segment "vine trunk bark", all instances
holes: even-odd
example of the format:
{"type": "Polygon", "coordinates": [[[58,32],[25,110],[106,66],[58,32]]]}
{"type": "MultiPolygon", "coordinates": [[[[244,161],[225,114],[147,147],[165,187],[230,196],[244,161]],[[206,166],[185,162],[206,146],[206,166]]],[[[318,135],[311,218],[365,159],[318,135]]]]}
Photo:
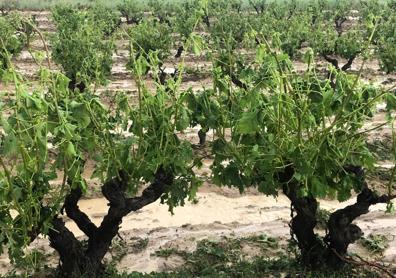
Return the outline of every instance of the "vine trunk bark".
{"type": "Polygon", "coordinates": [[[369,206],[379,203],[386,203],[395,198],[396,196],[383,195],[379,196],[369,188],[364,178],[364,172],[362,168],[354,166],[345,166],[344,170],[355,176],[362,189],[357,196],[356,203],[335,211],[331,214],[327,224],[327,234],[324,238],[320,238],[314,231],[317,221],[318,202],[312,195],[302,196],[298,193],[301,185],[293,179],[294,169],[289,165],[277,178],[283,185],[283,193],[290,199],[293,213],[290,225],[292,233],[295,237],[301,253],[301,262],[305,265],[314,268],[323,268],[324,265],[334,268],[338,268],[346,262],[343,258],[347,253],[348,246],[360,238],[363,234],[362,230],[356,225],[351,223],[358,217],[369,212],[369,206]]]}
{"type": "Polygon", "coordinates": [[[161,196],[173,182],[173,174],[161,168],[158,168],[154,181],[144,190],[140,196],[127,198],[125,193],[128,185],[128,179],[126,174],[121,172],[119,177],[113,178],[107,181],[102,187],[103,196],[109,201],[109,207],[107,215],[104,217],[100,226],[96,226],[83,211],[78,208],[78,201],[82,196],[82,192],[80,188],[72,188],[64,203],[64,210],[67,216],[76,223],[79,228],[88,238],[87,245],[77,239],[74,235],[65,225],[64,221],[57,216],[52,221],[53,228],[49,232],[50,245],[59,253],[60,259],[60,263],[58,269],[58,276],[75,278],[80,277],[89,277],[91,278],[100,277],[104,274],[105,268],[103,260],[111,245],[112,239],[117,236],[123,217],[130,213],[158,200],[161,196]]]}

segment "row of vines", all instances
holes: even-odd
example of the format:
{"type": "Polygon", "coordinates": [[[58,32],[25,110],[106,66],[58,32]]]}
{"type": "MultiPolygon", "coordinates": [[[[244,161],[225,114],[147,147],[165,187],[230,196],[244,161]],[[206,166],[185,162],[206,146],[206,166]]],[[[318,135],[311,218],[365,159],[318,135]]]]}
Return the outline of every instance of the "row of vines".
{"type": "MultiPolygon", "coordinates": [[[[0,20],[0,82],[13,86],[13,90],[2,92],[0,103],[0,253],[7,252],[13,264],[24,264],[26,247],[40,235],[46,236],[60,258],[57,274],[62,277],[100,277],[106,270],[103,260],[119,230],[124,216],[160,199],[171,210],[194,198],[202,181],[195,171],[209,155],[212,160],[212,180],[216,185],[235,187],[242,192],[250,186],[267,195],[285,194],[290,200],[292,211],[291,230],[300,250],[300,263],[311,269],[328,267],[337,269],[344,264],[349,245],[361,237],[363,232],[353,221],[377,203],[386,203],[389,213],[393,210],[395,166],[385,192],[375,192],[366,180],[366,170],[374,168],[375,158],[367,146],[367,121],[374,116],[377,104],[385,102],[390,127],[395,120],[396,98],[395,86],[386,88],[363,81],[361,75],[368,60],[377,59],[384,74],[396,72],[396,5],[394,1],[387,2],[362,0],[353,4],[348,1],[272,2],[263,0],[241,1],[214,1],[191,0],[176,4],[164,1],[149,1],[145,7],[133,0],[126,0],[115,11],[99,5],[83,7],[57,6],[51,12],[56,31],[49,35],[41,33],[34,19],[3,8],[0,20]],[[137,87],[137,103],[124,92],[116,92],[111,108],[96,91],[98,87],[106,85],[110,79],[114,53],[120,39],[129,41],[129,58],[126,66],[137,87]],[[78,201],[92,188],[83,175],[87,162],[94,162],[93,176],[101,181],[101,193],[108,201],[109,211],[98,226],[79,208],[78,201]],[[181,89],[186,73],[185,58],[203,57],[210,62],[211,86],[200,90],[181,89]],[[356,203],[331,213],[324,237],[315,234],[320,199],[333,198],[343,201],[357,195],[356,203]],[[16,70],[13,60],[23,49],[28,50],[40,69],[35,86],[16,70]],[[75,237],[66,226],[63,214],[71,219],[87,237],[87,242],[75,237]],[[182,135],[191,128],[198,128],[199,145],[195,145],[182,135]],[[30,46],[32,38],[40,39],[45,52],[34,51],[30,46]],[[175,58],[179,66],[171,73],[165,70],[165,62],[175,58]],[[304,70],[296,70],[292,63],[297,60],[304,62],[304,70]],[[318,60],[329,63],[325,70],[317,67],[318,60]],[[207,148],[204,155],[199,148],[207,148]]],[[[396,133],[393,133],[393,163],[396,159],[396,133]]]]}

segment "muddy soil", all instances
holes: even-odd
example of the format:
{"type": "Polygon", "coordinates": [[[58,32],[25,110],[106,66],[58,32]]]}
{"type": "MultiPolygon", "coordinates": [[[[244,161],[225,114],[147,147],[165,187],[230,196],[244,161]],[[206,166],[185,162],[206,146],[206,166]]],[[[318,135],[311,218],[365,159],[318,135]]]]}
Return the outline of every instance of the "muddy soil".
{"type": "MultiPolygon", "coordinates": [[[[198,240],[207,239],[218,240],[223,237],[240,237],[264,234],[277,238],[284,246],[290,234],[288,224],[290,217],[290,203],[283,195],[276,198],[264,196],[253,191],[241,195],[236,190],[216,188],[209,184],[205,184],[197,195],[197,203],[188,203],[183,207],[176,208],[173,215],[168,211],[166,206],[156,202],[135,213],[128,215],[124,220],[121,226],[121,237],[124,241],[123,248],[130,248],[129,252],[118,262],[117,268],[122,271],[137,271],[144,272],[172,270],[183,264],[183,259],[178,256],[171,256],[167,259],[155,256],[155,251],[166,248],[174,248],[187,251],[193,251],[198,240]],[[132,248],[137,242],[147,239],[147,243],[143,248],[136,250],[132,248]]],[[[382,261],[396,264],[396,223],[394,215],[383,213],[386,207],[382,204],[371,207],[369,214],[359,218],[356,222],[366,234],[380,234],[385,235],[390,239],[389,246],[383,255],[382,261]]],[[[94,198],[80,201],[79,207],[90,216],[97,225],[108,209],[106,200],[102,198],[94,198]]],[[[31,246],[49,255],[45,264],[52,266],[57,265],[57,255],[49,248],[47,239],[39,238],[31,246]]],[[[331,211],[353,203],[353,199],[343,203],[329,200],[321,200],[321,208],[331,211]]],[[[350,247],[350,252],[356,252],[366,258],[373,258],[359,242],[350,247]]],[[[4,273],[11,268],[9,262],[4,255],[0,259],[0,274],[4,273]]],[[[67,221],[67,225],[76,236],[83,237],[82,233],[71,221],[67,221]]],[[[247,255],[255,250],[246,250],[247,255]]],[[[110,253],[107,259],[111,260],[110,253]]],[[[323,234],[323,230],[318,232],[323,234]]]]}
{"type": "MultiPolygon", "coordinates": [[[[156,202],[126,217],[121,226],[121,234],[128,252],[117,265],[118,270],[147,272],[172,270],[184,262],[181,257],[171,256],[167,259],[153,256],[153,253],[161,248],[176,248],[189,251],[194,250],[197,241],[205,238],[218,239],[223,236],[240,237],[250,235],[267,234],[278,238],[285,243],[290,234],[288,223],[290,219],[290,202],[282,195],[276,198],[264,196],[252,188],[242,195],[235,189],[215,187],[210,180],[210,160],[204,162],[204,167],[197,173],[207,180],[197,193],[196,202],[175,208],[173,216],[166,206],[156,202]],[[138,240],[147,240],[147,245],[138,250],[130,249],[138,240]]],[[[396,265],[396,214],[385,214],[385,205],[372,206],[369,213],[361,217],[356,221],[366,234],[385,234],[389,239],[389,246],[383,254],[382,260],[396,265]]],[[[125,66],[128,57],[127,42],[121,40],[117,45],[117,51],[114,55],[113,75],[109,84],[96,91],[110,103],[116,91],[125,91],[129,93],[132,100],[136,99],[136,85],[125,66]]],[[[195,90],[211,86],[212,81],[209,74],[211,65],[204,57],[195,57],[187,54],[185,62],[192,73],[186,76],[181,89],[187,89],[191,87],[195,90]]],[[[91,217],[94,223],[99,224],[108,209],[106,200],[101,196],[98,181],[89,179],[89,184],[93,189],[91,194],[79,202],[79,207],[91,217]]],[[[362,76],[366,81],[390,87],[395,85],[396,75],[385,75],[381,72],[377,61],[371,60],[366,63],[362,76]]],[[[36,86],[35,78],[38,67],[27,50],[13,60],[19,72],[32,82],[32,86],[36,86]]],[[[57,256],[50,247],[47,238],[39,238],[30,246],[49,254],[47,261],[48,266],[55,266],[58,262],[57,256]]],[[[27,14],[35,14],[41,30],[47,34],[55,30],[48,11],[32,12],[28,10],[27,14]]],[[[341,203],[330,200],[321,200],[321,207],[331,211],[353,203],[354,199],[341,203]]],[[[364,128],[369,129],[384,122],[386,116],[383,105],[378,107],[378,114],[364,128]]],[[[369,140],[380,139],[391,134],[390,126],[385,126],[369,134],[369,140]]],[[[12,269],[5,253],[4,253],[0,258],[0,275],[12,269]]],[[[358,243],[352,246],[350,250],[368,258],[374,258],[358,243]]],[[[65,218],[67,225],[76,236],[83,237],[82,233],[74,223],[65,218]]],[[[36,38],[31,44],[33,51],[44,51],[42,42],[36,38]]],[[[196,144],[198,140],[195,129],[183,135],[196,144]]],[[[172,59],[166,63],[167,70],[172,71],[180,60],[172,59]]],[[[300,61],[294,61],[296,71],[303,71],[307,67],[300,61]]],[[[12,85],[0,83],[0,91],[12,92],[12,85]]],[[[358,59],[351,69],[352,73],[358,71],[362,62],[358,59]]],[[[391,161],[384,160],[379,163],[383,167],[393,167],[391,161]]],[[[372,180],[380,190],[384,188],[384,181],[372,180]]],[[[328,65],[323,60],[316,61],[323,69],[328,65]]],[[[92,169],[92,164],[87,168],[87,179],[92,169]]],[[[252,249],[246,253],[253,253],[252,249]]]]}

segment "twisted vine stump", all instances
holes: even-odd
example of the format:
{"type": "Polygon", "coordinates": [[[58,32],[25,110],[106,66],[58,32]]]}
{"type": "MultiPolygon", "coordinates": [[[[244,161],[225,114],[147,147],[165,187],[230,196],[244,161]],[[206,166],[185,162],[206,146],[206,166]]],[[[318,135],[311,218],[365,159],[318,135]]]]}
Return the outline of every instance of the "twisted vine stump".
{"type": "Polygon", "coordinates": [[[52,221],[53,227],[49,233],[50,245],[59,253],[60,259],[60,264],[58,270],[60,277],[87,277],[94,278],[103,275],[105,268],[102,261],[110,247],[112,240],[118,233],[123,217],[131,212],[136,211],[153,202],[159,199],[162,195],[173,182],[173,175],[160,168],[159,168],[152,183],[142,192],[141,196],[131,198],[127,198],[125,193],[127,189],[128,179],[124,173],[120,173],[120,177],[113,178],[106,182],[102,187],[102,192],[104,196],[109,202],[109,208],[107,213],[99,227],[92,223],[88,216],[78,208],[78,201],[82,196],[82,192],[80,188],[71,189],[70,194],[65,198],[64,208],[66,215],[76,223],[79,228],[88,238],[87,246],[84,246],[65,225],[64,221],[57,217],[52,221]]]}
{"type": "Polygon", "coordinates": [[[327,224],[327,234],[323,239],[314,233],[314,229],[317,223],[316,216],[318,206],[318,202],[312,195],[304,196],[299,196],[298,192],[301,185],[293,179],[294,170],[291,166],[287,166],[284,171],[278,175],[277,180],[283,184],[283,193],[290,199],[292,208],[297,214],[292,218],[290,226],[292,234],[296,237],[297,243],[301,253],[301,260],[304,265],[314,268],[323,268],[323,265],[334,268],[338,268],[345,263],[344,256],[347,255],[348,246],[362,237],[363,233],[359,226],[351,223],[360,216],[369,212],[370,206],[380,203],[386,203],[395,198],[396,196],[383,195],[379,196],[373,190],[369,189],[367,184],[364,179],[364,172],[362,168],[354,166],[346,166],[344,170],[356,176],[361,183],[362,190],[357,196],[356,203],[335,211],[331,214],[327,224]]]}

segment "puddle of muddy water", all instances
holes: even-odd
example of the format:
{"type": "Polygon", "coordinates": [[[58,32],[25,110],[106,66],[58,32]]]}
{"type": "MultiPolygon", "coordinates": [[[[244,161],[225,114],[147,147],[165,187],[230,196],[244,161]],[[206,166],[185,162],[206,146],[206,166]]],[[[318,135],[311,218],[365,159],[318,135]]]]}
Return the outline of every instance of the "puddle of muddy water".
{"type": "MultiPolygon", "coordinates": [[[[145,207],[141,210],[126,216],[121,225],[121,236],[126,242],[126,246],[130,246],[135,238],[148,239],[147,246],[141,251],[128,253],[118,264],[119,270],[148,272],[153,271],[162,271],[172,269],[183,263],[176,255],[166,259],[151,255],[160,248],[175,248],[188,251],[193,251],[198,240],[209,238],[218,239],[224,236],[235,237],[263,234],[267,234],[285,241],[289,236],[290,204],[287,198],[281,195],[277,199],[259,194],[248,194],[240,196],[236,190],[227,189],[234,193],[226,197],[217,187],[205,186],[197,195],[198,204],[188,203],[183,207],[175,207],[174,214],[170,214],[166,206],[156,202],[145,207]]],[[[371,207],[370,213],[358,219],[357,224],[368,234],[375,232],[387,233],[392,237],[396,237],[396,220],[395,215],[384,214],[385,205],[380,204],[371,207]]],[[[90,216],[95,224],[99,224],[108,209],[106,200],[102,198],[80,200],[79,207],[90,216]]],[[[321,208],[332,211],[353,203],[353,199],[346,202],[340,203],[330,200],[321,201],[321,208]]],[[[386,261],[396,263],[396,242],[392,240],[384,255],[386,261]]],[[[43,249],[47,252],[51,252],[46,239],[39,239],[32,246],[43,249]]],[[[67,221],[66,225],[76,236],[80,237],[84,235],[73,222],[67,221]]],[[[56,265],[56,255],[51,255],[50,264],[56,265]]],[[[7,266],[7,259],[2,255],[0,261],[7,266]]],[[[351,251],[360,250],[358,245],[351,247],[351,251]]]]}

